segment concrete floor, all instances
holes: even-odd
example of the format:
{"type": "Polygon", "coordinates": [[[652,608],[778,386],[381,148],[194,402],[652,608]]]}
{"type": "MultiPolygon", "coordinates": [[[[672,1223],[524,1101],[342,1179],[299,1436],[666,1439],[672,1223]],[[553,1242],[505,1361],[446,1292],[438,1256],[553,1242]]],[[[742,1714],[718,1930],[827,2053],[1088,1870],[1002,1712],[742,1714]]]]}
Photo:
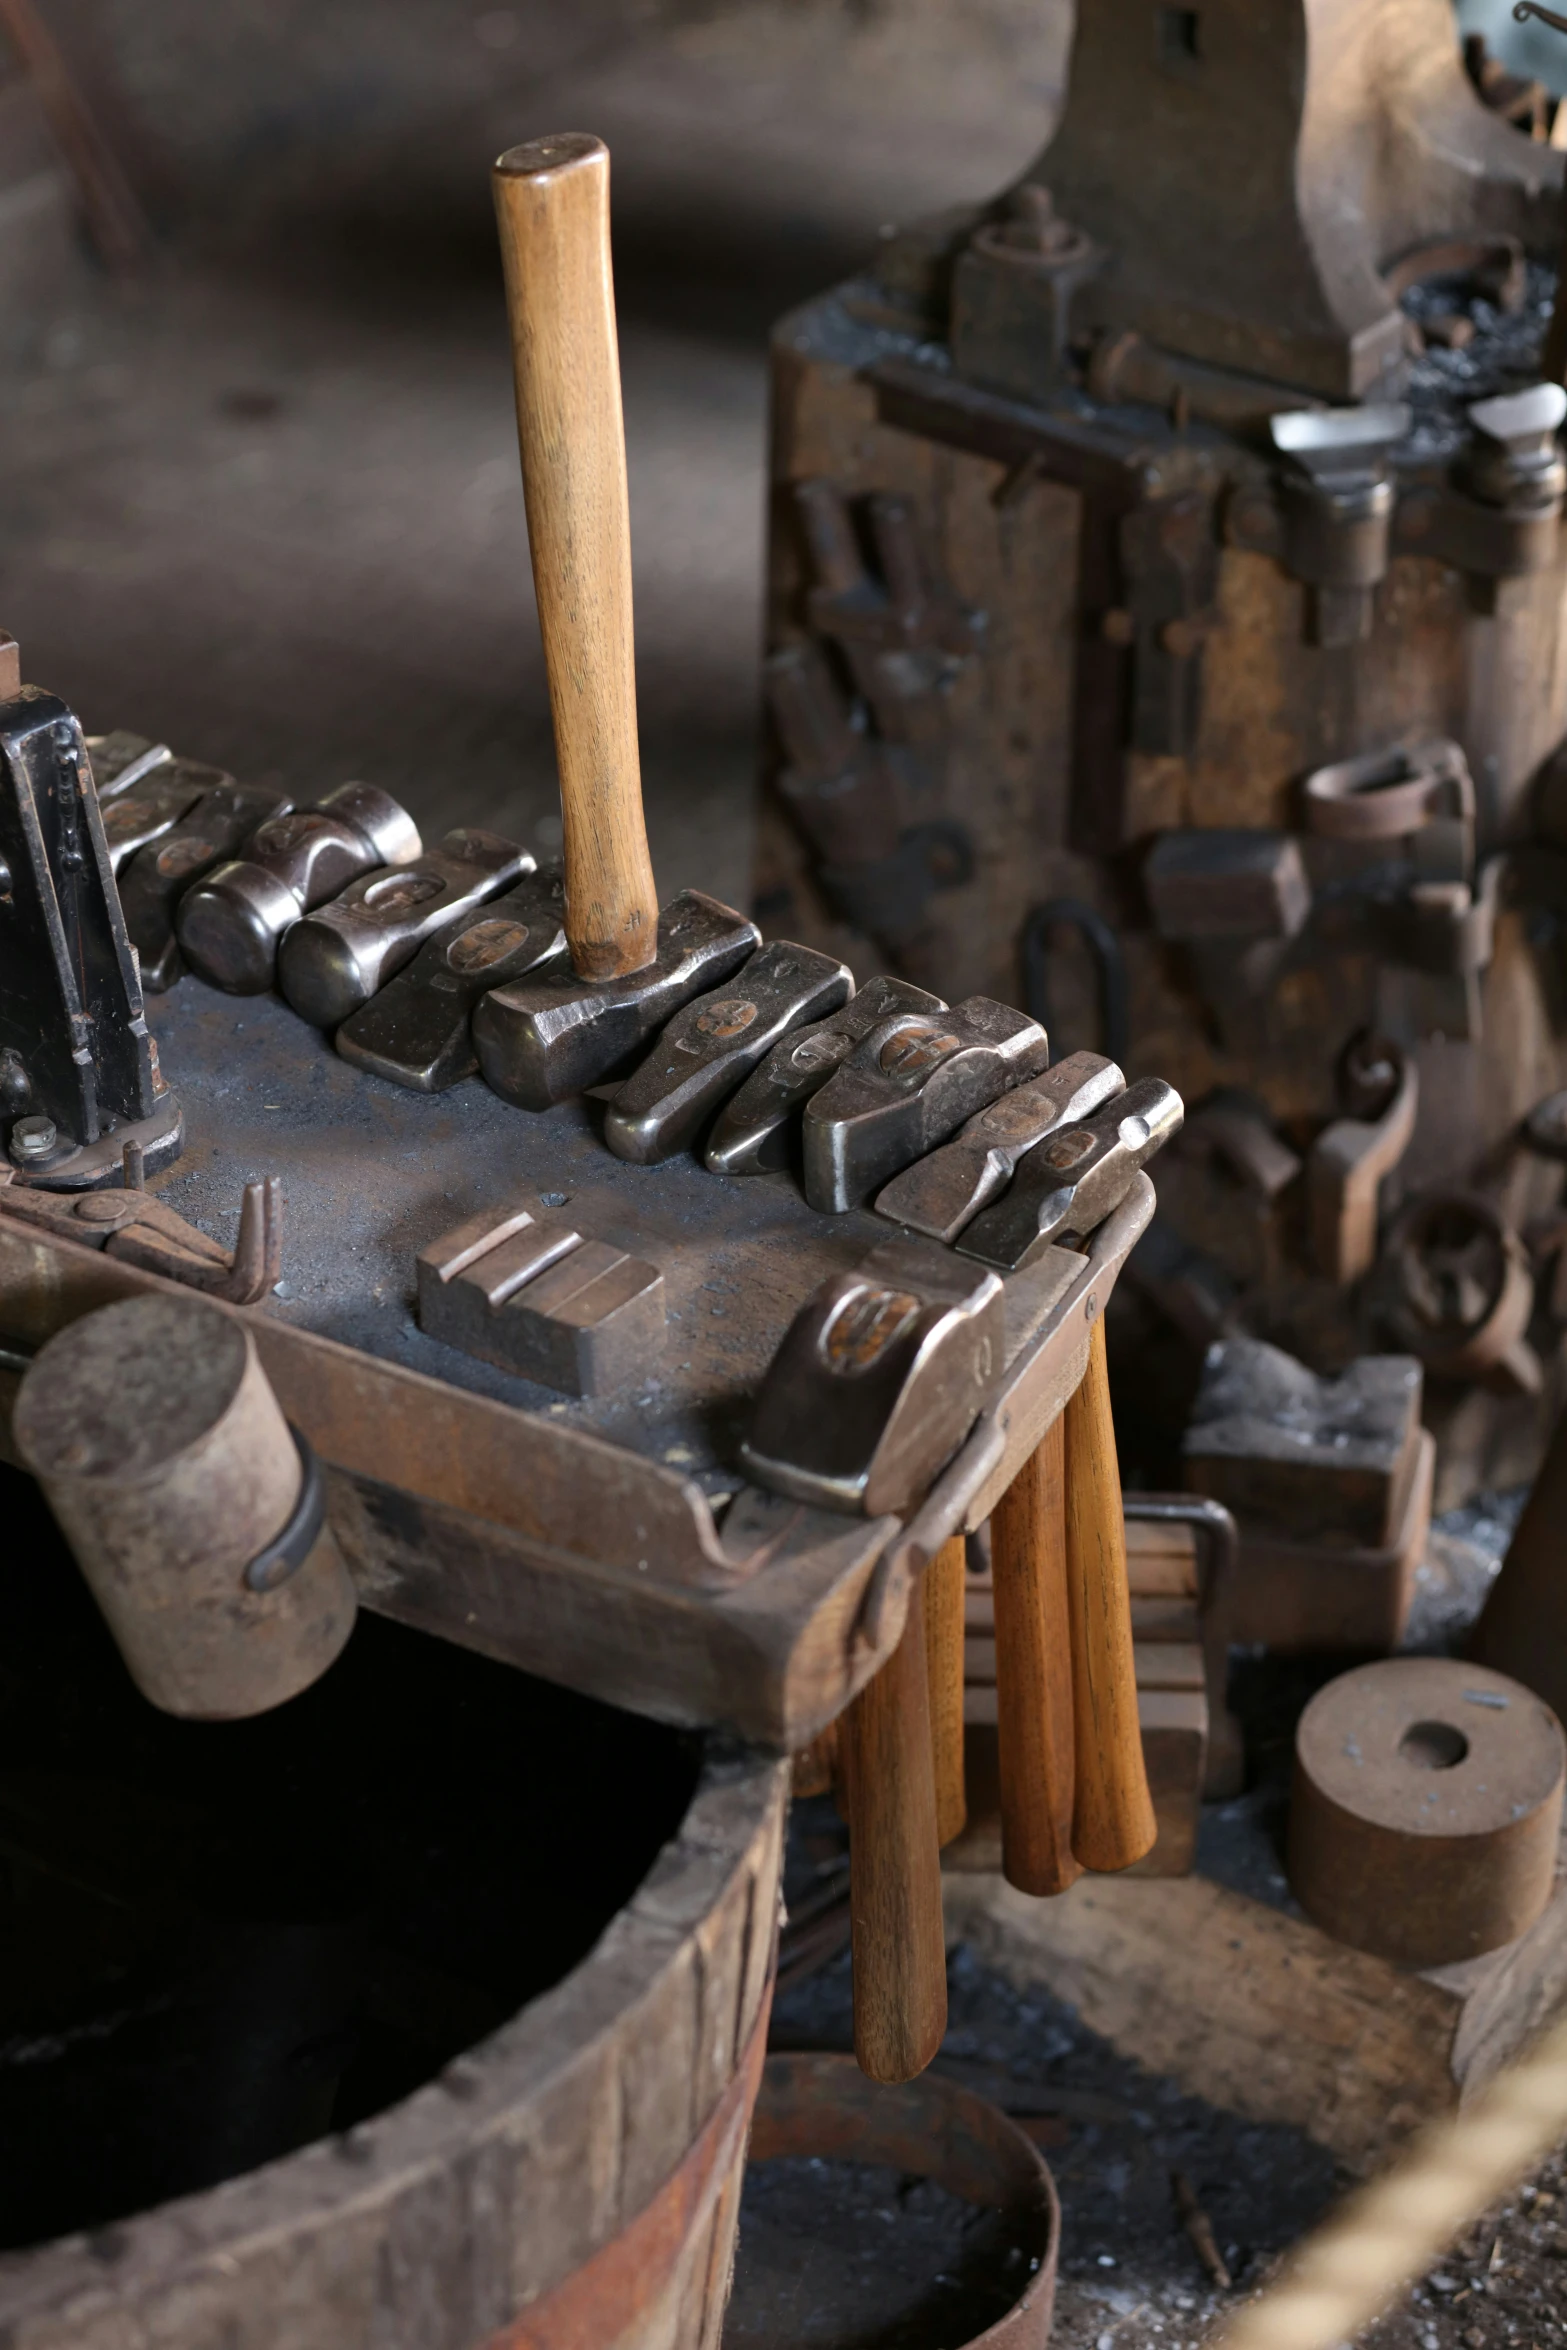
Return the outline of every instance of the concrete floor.
{"type": "Polygon", "coordinates": [[[742,903],[748,893],[763,530],[767,327],[783,309],[853,267],[881,224],[1000,186],[1044,139],[1061,56],[1061,10],[759,6],[705,15],[601,5],[565,13],[539,5],[458,16],[418,0],[387,9],[136,11],[107,0],[90,13],[118,132],[164,220],[165,266],[128,291],[83,272],[0,392],[0,618],[23,642],[25,674],[70,699],[90,729],[128,724],[255,781],[275,778],[300,794],[360,774],[404,795],[428,832],[475,819],[546,846],[557,837],[551,740],[528,568],[486,163],[499,146],[548,127],[596,127],[610,140],[631,484],[645,780],[662,890],[695,884],[742,903]]]}

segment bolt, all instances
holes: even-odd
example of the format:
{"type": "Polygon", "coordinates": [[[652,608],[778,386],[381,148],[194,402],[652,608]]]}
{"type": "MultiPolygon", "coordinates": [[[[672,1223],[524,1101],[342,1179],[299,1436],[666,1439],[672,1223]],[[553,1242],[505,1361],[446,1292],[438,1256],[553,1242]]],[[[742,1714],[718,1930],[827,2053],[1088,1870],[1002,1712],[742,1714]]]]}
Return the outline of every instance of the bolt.
{"type": "Polygon", "coordinates": [[[58,1132],[55,1122],[45,1116],[34,1115],[18,1119],[13,1126],[10,1141],[10,1155],[16,1163],[23,1164],[47,1158],[56,1148],[58,1132]]]}
{"type": "Polygon", "coordinates": [[[85,1195],[77,1200],[72,1213],[77,1219],[100,1226],[118,1226],[130,1220],[136,1212],[132,1203],[123,1197],[99,1193],[85,1195]]]}
{"type": "Polygon", "coordinates": [[[1097,1318],[1099,1311],[1099,1302],[1096,1294],[1091,1291],[1085,1299],[1084,1308],[1085,1320],[1091,1323],[1097,1318]]]}

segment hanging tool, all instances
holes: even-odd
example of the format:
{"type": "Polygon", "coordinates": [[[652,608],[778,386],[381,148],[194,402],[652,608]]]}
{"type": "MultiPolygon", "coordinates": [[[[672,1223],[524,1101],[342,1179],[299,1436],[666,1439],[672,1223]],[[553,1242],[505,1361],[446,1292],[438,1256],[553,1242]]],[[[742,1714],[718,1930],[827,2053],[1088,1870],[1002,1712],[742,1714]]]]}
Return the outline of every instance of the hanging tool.
{"type": "Polygon", "coordinates": [[[1094,1322],[1085,1377],[1066,1405],[1064,1419],[1066,1562],[1071,1631],[1075,1766],[1072,1851],[1085,1868],[1113,1871],[1129,1867],[1151,1849],[1158,1831],[1146,1780],[1138,1719],[1121,1490],[1109,1388],[1103,1317],[1094,1322]]]}

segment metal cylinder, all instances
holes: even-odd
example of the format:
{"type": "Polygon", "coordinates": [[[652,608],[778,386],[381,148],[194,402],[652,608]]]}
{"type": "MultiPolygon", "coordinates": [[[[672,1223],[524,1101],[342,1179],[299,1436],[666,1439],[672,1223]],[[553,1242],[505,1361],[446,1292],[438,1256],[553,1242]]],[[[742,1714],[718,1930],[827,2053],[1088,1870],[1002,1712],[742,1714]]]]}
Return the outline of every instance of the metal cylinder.
{"type": "Polygon", "coordinates": [[[203,1298],[159,1295],[121,1301],[75,1322],[47,1343],[23,1379],[13,1429],[21,1460],[39,1480],[136,1683],[148,1699],[167,1712],[198,1719],[233,1719],[268,1710],[311,1685],[342,1650],[355,1621],[355,1592],[336,1541],[320,1514],[319,1473],[282,1414],[244,1322],[203,1298]]]}
{"type": "Polygon", "coordinates": [[[1466,1960],[1516,1939],[1536,1921],[1552,1892],[1562,1809],[1567,1746],[1554,1713],[1520,1684],[1480,1665],[1443,1658],[1394,1658],[1337,1677],[1309,1703],[1298,1726],[1288,1849],[1290,1887],[1312,1920],[1337,1939],[1405,1966],[1424,1967],[1466,1960]]]}

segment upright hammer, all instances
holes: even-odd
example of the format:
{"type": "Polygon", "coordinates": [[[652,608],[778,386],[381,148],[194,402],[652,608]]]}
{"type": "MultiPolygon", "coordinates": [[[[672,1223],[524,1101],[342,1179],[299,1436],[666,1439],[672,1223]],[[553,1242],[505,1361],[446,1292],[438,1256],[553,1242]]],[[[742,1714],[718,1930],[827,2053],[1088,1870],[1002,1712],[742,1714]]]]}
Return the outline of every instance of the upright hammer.
{"type": "Polygon", "coordinates": [[[533,576],[548,678],[562,801],[566,932],[576,973],[589,980],[618,980],[645,968],[655,956],[658,905],[642,807],[634,668],[633,609],[626,457],[610,252],[608,150],[593,136],[569,134],[539,138],[502,154],[492,173],[512,337],[516,410],[533,576]]]}
{"type": "Polygon", "coordinates": [[[563,823],[564,925],[572,966],[528,974],[485,995],[474,1012],[473,1039],[486,1080],[501,1095],[535,1111],[622,1071],[687,998],[721,983],[760,942],[753,923],[698,891],[684,891],[660,916],[643,818],[635,695],[632,587],[625,447],[610,255],[608,150],[593,136],[562,133],[517,146],[500,156],[492,174],[512,335],[516,409],[532,564],[557,751],[563,823]]]}

